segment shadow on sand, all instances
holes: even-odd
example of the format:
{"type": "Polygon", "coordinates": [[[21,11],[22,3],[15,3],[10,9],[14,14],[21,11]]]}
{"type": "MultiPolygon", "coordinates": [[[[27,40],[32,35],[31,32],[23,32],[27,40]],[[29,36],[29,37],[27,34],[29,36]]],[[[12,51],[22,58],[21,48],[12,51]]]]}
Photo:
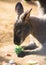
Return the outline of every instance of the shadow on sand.
{"type": "Polygon", "coordinates": [[[0,57],[0,62],[4,62],[2,61],[8,62],[10,60],[3,58],[5,57],[0,57]]]}

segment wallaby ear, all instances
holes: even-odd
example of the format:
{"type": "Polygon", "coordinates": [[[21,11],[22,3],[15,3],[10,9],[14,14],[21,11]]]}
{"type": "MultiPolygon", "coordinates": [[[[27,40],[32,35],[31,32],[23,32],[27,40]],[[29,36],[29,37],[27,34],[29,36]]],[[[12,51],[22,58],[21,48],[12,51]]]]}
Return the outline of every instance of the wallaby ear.
{"type": "Polygon", "coordinates": [[[21,2],[18,2],[15,7],[15,10],[17,13],[19,17],[24,11],[23,4],[22,6],[21,2]]]}
{"type": "Polygon", "coordinates": [[[33,9],[31,7],[31,9],[27,11],[23,13],[21,17],[23,21],[25,21],[29,20],[31,10],[33,9]]]}
{"type": "Polygon", "coordinates": [[[27,11],[25,16],[25,20],[28,20],[29,19],[32,8],[31,9],[27,11]]]}

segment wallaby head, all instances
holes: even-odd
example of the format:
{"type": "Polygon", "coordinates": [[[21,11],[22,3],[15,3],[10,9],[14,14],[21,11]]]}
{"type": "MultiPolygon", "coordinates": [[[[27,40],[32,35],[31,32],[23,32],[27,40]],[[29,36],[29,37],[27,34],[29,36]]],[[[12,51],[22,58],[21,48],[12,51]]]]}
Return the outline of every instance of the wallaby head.
{"type": "Polygon", "coordinates": [[[30,13],[32,9],[28,10],[29,11],[24,12],[24,9],[21,3],[20,2],[16,4],[15,9],[17,12],[18,17],[17,18],[16,22],[14,26],[14,43],[18,45],[19,45],[23,42],[30,32],[32,28],[32,26],[30,22],[29,24],[30,20],[30,13]]]}

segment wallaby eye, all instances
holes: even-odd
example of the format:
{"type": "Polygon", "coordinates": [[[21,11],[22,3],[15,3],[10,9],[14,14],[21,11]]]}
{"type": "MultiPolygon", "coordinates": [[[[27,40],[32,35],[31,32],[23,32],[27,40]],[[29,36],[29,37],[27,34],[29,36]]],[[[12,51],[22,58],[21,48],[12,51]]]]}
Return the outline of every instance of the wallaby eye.
{"type": "Polygon", "coordinates": [[[17,33],[18,35],[21,34],[21,30],[18,30],[17,33]]]}

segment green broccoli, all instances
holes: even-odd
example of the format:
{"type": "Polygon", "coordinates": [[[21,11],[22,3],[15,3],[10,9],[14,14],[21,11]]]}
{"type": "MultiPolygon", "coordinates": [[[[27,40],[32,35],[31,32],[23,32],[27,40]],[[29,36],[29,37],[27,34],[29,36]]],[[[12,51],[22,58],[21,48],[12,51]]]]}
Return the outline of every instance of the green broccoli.
{"type": "Polygon", "coordinates": [[[16,45],[15,50],[16,54],[19,54],[25,50],[20,46],[16,45]]]}

